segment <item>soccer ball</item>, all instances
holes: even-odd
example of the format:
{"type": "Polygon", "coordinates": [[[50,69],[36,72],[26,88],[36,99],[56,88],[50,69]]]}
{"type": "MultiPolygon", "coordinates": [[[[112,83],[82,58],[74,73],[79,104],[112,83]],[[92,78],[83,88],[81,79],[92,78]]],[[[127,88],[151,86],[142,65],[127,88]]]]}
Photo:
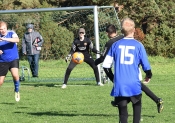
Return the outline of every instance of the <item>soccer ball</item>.
{"type": "Polygon", "coordinates": [[[81,64],[84,60],[84,55],[80,52],[75,52],[72,56],[72,61],[77,64],[81,64]]]}

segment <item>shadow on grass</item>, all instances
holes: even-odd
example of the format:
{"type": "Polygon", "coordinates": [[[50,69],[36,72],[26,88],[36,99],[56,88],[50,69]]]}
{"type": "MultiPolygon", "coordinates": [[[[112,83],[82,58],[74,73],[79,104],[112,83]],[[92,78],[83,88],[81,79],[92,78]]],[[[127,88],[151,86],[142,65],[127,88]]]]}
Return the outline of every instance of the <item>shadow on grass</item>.
{"type": "Polygon", "coordinates": [[[38,83],[34,84],[36,83],[28,84],[30,83],[24,84],[23,83],[20,85],[29,86],[39,87],[42,86],[51,87],[55,87],[55,84],[51,83],[47,84],[49,83],[43,84],[38,83]]]}
{"type": "MultiPolygon", "coordinates": [[[[54,83],[21,83],[21,85],[28,86],[38,87],[42,86],[49,87],[61,87],[62,85],[62,83],[58,84],[54,83]]],[[[78,83],[74,84],[68,84],[68,86],[90,86],[90,85],[94,86],[96,84],[88,83],[78,83]]]]}
{"type": "Polygon", "coordinates": [[[5,103],[0,103],[0,104],[11,105],[15,105],[17,103],[7,103],[3,102],[5,103]]]}
{"type": "Polygon", "coordinates": [[[50,116],[64,116],[68,117],[77,116],[116,116],[116,115],[102,114],[79,114],[75,112],[77,111],[71,112],[73,113],[68,113],[65,111],[66,112],[60,111],[62,112],[39,112],[27,113],[27,114],[39,116],[45,115],[50,116]]]}
{"type": "MultiPolygon", "coordinates": [[[[104,116],[102,117],[106,116],[108,117],[111,116],[119,116],[115,114],[82,114],[84,113],[80,114],[76,112],[78,111],[72,111],[72,113],[69,112],[71,111],[61,111],[59,112],[55,111],[51,112],[50,111],[46,112],[36,112],[26,113],[30,115],[41,116],[45,115],[50,116],[64,116],[68,117],[77,116],[104,116]],[[67,113],[68,112],[70,113],[67,113]]],[[[142,115],[142,117],[146,117],[153,118],[156,116],[150,115],[142,115]]],[[[134,115],[130,115],[128,116],[132,116],[134,115]]]]}

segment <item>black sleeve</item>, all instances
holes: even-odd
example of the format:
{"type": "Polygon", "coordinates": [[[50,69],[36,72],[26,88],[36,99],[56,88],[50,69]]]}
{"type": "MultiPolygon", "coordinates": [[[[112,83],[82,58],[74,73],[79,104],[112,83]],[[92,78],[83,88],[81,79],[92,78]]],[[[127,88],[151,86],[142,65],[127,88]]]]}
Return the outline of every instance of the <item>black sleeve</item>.
{"type": "Polygon", "coordinates": [[[153,77],[152,76],[152,74],[151,70],[147,70],[143,72],[147,73],[146,74],[146,77],[149,78],[153,77]]]}
{"type": "Polygon", "coordinates": [[[95,60],[95,64],[96,66],[104,61],[104,57],[102,56],[99,57],[99,58],[95,60]]]}
{"type": "Polygon", "coordinates": [[[111,68],[103,68],[108,78],[113,82],[114,76],[113,72],[112,72],[111,68]]]}
{"type": "Polygon", "coordinates": [[[103,54],[104,58],[105,58],[108,52],[112,45],[112,44],[121,39],[125,37],[122,35],[120,35],[116,37],[117,38],[112,39],[105,44],[105,48],[103,52],[103,54]]]}
{"type": "Polygon", "coordinates": [[[99,52],[94,46],[91,40],[87,38],[85,39],[88,41],[90,50],[95,53],[98,54],[100,54],[100,50],[99,52]]]}
{"type": "Polygon", "coordinates": [[[74,40],[72,44],[71,49],[69,53],[70,54],[72,55],[75,51],[76,49],[76,40],[74,40]]]}

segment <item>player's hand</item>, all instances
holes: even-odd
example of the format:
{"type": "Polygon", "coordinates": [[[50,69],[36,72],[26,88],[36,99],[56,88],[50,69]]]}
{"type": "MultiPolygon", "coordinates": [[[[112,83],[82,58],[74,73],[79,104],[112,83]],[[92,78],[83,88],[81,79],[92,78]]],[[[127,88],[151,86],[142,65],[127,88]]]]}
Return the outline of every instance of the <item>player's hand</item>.
{"type": "Polygon", "coordinates": [[[148,84],[149,83],[151,79],[146,77],[143,82],[144,84],[148,84]]]}
{"type": "Polygon", "coordinates": [[[71,60],[71,55],[70,53],[67,57],[66,55],[65,61],[67,62],[71,60]]]}
{"type": "Polygon", "coordinates": [[[4,51],[0,50],[0,55],[4,53],[2,52],[4,51]]]}

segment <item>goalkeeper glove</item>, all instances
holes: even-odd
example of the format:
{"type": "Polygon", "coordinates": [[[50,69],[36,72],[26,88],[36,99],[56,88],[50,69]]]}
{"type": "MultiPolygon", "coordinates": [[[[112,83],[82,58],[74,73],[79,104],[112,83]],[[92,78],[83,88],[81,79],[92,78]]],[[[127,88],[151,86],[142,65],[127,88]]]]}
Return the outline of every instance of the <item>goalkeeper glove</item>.
{"type": "Polygon", "coordinates": [[[66,55],[65,61],[67,62],[71,60],[71,55],[70,53],[67,57],[66,55]]]}

